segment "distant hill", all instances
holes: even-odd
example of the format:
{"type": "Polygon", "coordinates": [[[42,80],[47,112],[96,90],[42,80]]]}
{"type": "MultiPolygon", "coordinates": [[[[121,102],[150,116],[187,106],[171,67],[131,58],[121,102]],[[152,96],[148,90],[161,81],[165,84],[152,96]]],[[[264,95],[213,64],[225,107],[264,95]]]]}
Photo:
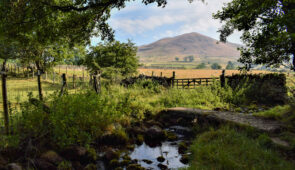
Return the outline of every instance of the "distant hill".
{"type": "Polygon", "coordinates": [[[189,33],[170,38],[166,38],[162,39],[150,44],[139,47],[137,55],[140,56],[140,62],[160,62],[175,61],[175,57],[178,57],[180,62],[187,56],[194,56],[196,62],[218,62],[225,63],[229,61],[235,61],[239,58],[240,54],[237,48],[241,45],[230,43],[222,43],[212,38],[193,32],[195,33],[189,33]]]}

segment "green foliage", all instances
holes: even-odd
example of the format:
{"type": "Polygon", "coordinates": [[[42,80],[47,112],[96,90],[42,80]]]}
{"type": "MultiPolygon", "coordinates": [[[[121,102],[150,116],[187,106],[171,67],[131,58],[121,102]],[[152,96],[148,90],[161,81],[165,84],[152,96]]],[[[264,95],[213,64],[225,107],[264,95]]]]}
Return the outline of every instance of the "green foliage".
{"type": "Polygon", "coordinates": [[[213,63],[211,66],[212,69],[217,70],[223,68],[217,63],[213,63]]]}
{"type": "Polygon", "coordinates": [[[244,0],[233,0],[225,5],[222,10],[213,15],[215,19],[219,19],[225,23],[219,31],[221,41],[226,41],[227,37],[231,35],[236,30],[243,32],[241,38],[246,47],[240,47],[241,55],[240,62],[244,63],[247,69],[251,68],[251,64],[265,64],[268,66],[278,67],[279,65],[287,63],[290,64],[290,69],[295,70],[295,30],[294,26],[295,20],[294,16],[295,10],[295,0],[266,0],[262,1],[244,0]]]}
{"type": "Polygon", "coordinates": [[[234,64],[230,61],[228,61],[226,68],[226,70],[234,70],[235,68],[234,64]]]}
{"type": "Polygon", "coordinates": [[[138,62],[138,58],[136,57],[137,47],[130,41],[127,43],[121,43],[118,41],[114,41],[116,42],[108,42],[104,44],[99,43],[96,47],[92,47],[92,52],[91,52],[87,55],[85,60],[85,64],[91,72],[96,72],[94,71],[102,70],[105,68],[112,67],[118,69],[122,75],[126,76],[127,75],[132,74],[137,72],[138,62]]]}
{"type": "Polygon", "coordinates": [[[228,127],[224,127],[218,130],[213,130],[204,133],[197,137],[191,146],[192,156],[189,169],[275,169],[290,169],[290,170],[295,168],[294,164],[290,163],[285,160],[276,152],[263,146],[263,144],[268,141],[266,136],[261,136],[257,139],[253,139],[249,138],[246,134],[237,131],[228,127]]]}
{"type": "Polygon", "coordinates": [[[193,62],[194,60],[194,56],[186,56],[188,57],[184,57],[184,62],[193,62]]]}
{"type": "Polygon", "coordinates": [[[207,68],[205,63],[202,63],[198,65],[197,64],[196,69],[203,69],[207,68]]]}

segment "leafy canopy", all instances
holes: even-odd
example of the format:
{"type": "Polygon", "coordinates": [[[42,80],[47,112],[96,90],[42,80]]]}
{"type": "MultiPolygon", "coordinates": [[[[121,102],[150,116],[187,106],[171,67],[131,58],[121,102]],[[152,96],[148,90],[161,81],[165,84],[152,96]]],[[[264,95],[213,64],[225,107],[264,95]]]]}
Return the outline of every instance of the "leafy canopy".
{"type": "Polygon", "coordinates": [[[219,31],[221,41],[226,41],[227,37],[232,34],[236,30],[244,32],[240,39],[245,43],[246,47],[240,48],[241,54],[240,62],[245,64],[246,69],[250,69],[252,64],[264,64],[267,66],[272,66],[277,67],[282,64],[290,66],[288,67],[295,71],[295,0],[233,0],[225,5],[222,10],[213,15],[214,19],[219,19],[225,23],[219,31]]]}
{"type": "Polygon", "coordinates": [[[137,47],[130,41],[127,43],[120,43],[119,41],[115,41],[113,42],[108,42],[104,44],[100,43],[95,47],[91,47],[91,52],[87,55],[85,60],[85,64],[91,72],[95,72],[103,69],[106,68],[112,67],[118,69],[122,75],[125,75],[135,73],[139,64],[138,62],[138,58],[136,56],[137,51],[137,47]]]}

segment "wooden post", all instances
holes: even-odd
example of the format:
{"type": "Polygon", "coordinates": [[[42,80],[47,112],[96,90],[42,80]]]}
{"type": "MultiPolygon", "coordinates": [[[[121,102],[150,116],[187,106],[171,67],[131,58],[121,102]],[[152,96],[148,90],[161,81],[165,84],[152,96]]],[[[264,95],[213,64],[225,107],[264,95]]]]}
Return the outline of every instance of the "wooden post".
{"type": "Polygon", "coordinates": [[[162,77],[162,72],[160,72],[160,77],[162,77]]]}
{"type": "Polygon", "coordinates": [[[75,83],[76,77],[76,75],[73,75],[73,86],[74,90],[76,87],[75,83]]]}
{"type": "Polygon", "coordinates": [[[6,80],[7,76],[5,64],[6,64],[6,60],[3,62],[1,74],[2,76],[2,89],[3,105],[3,110],[5,126],[5,131],[8,136],[9,134],[9,118],[8,107],[7,90],[6,80]]]}
{"type": "Polygon", "coordinates": [[[84,67],[82,67],[82,76],[83,84],[85,79],[84,74],[84,67]]]}
{"type": "Polygon", "coordinates": [[[152,78],[154,75],[154,71],[152,71],[152,78]]]}
{"type": "Polygon", "coordinates": [[[64,72],[62,75],[62,86],[60,94],[60,96],[63,96],[65,89],[67,85],[66,75],[64,72]]]}
{"type": "Polygon", "coordinates": [[[225,70],[222,70],[222,75],[221,73],[220,79],[221,87],[224,87],[225,85],[225,70]]]}
{"type": "Polygon", "coordinates": [[[53,78],[52,76],[53,80],[53,84],[55,84],[55,72],[53,70],[53,78]]]}

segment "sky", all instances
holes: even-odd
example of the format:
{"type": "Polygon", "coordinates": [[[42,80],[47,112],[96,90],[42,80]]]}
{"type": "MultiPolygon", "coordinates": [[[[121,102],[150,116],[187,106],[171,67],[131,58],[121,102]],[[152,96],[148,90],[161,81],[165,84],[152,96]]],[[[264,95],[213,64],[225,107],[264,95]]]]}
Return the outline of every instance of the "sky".
{"type": "MultiPolygon", "coordinates": [[[[108,22],[115,31],[115,39],[126,43],[129,39],[137,45],[137,46],[149,44],[163,38],[172,37],[186,33],[197,32],[215,39],[219,39],[219,35],[218,30],[222,25],[219,20],[212,19],[212,13],[215,13],[219,10],[221,10],[225,3],[232,1],[230,0],[207,0],[206,3],[196,0],[190,3],[186,0],[168,0],[168,3],[165,8],[157,7],[156,4],[145,5],[139,0],[128,2],[125,8],[118,10],[116,9],[111,11],[111,17],[108,22]]],[[[241,33],[235,33],[228,38],[229,43],[230,42],[241,44],[240,37],[241,33]]],[[[99,38],[92,38],[92,46],[100,42],[99,38]]]]}

